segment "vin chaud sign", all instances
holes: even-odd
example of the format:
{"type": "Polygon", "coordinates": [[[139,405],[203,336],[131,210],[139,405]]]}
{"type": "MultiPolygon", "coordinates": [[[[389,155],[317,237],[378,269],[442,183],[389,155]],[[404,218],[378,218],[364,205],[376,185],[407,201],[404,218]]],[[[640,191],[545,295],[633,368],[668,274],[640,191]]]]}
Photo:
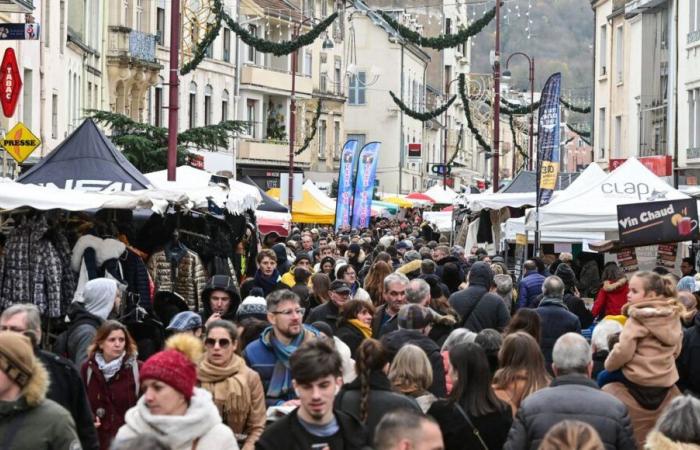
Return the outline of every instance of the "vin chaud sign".
{"type": "Polygon", "coordinates": [[[685,199],[617,205],[617,211],[619,238],[620,244],[624,246],[638,246],[694,240],[699,238],[697,201],[693,199],[685,199]]]}

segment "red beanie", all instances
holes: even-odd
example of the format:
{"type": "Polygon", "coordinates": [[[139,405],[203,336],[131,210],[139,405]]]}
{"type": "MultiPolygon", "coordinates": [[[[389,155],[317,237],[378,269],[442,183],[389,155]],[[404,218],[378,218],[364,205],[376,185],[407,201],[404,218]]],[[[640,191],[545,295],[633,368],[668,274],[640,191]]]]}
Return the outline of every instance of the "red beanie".
{"type": "Polygon", "coordinates": [[[176,345],[169,345],[173,339],[182,340],[183,335],[192,338],[196,344],[198,340],[192,336],[188,336],[183,334],[179,334],[170,339],[165,347],[176,347],[167,349],[152,356],[144,363],[140,371],[140,380],[153,379],[163,382],[179,392],[181,392],[188,402],[192,397],[197,380],[197,368],[193,361],[192,353],[181,348],[178,342],[172,342],[176,345]]]}

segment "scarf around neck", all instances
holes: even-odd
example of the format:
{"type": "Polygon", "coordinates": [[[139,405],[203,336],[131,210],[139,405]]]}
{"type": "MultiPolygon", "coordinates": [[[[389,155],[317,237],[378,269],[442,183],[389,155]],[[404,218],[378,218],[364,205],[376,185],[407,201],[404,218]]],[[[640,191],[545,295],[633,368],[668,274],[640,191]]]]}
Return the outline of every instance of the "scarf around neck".
{"type": "Polygon", "coordinates": [[[198,378],[203,388],[210,392],[224,423],[228,423],[230,415],[250,407],[250,389],[247,385],[243,372],[246,367],[245,361],[239,356],[234,354],[230,362],[224,366],[217,366],[211,363],[206,358],[201,362],[198,369],[198,378]]]}
{"type": "Polygon", "coordinates": [[[316,333],[302,325],[302,331],[296,336],[292,340],[289,344],[284,344],[277,339],[274,335],[273,327],[271,326],[264,330],[261,336],[262,343],[273,351],[277,361],[274,367],[273,372],[267,392],[267,397],[278,398],[286,394],[292,390],[292,385],[291,374],[289,368],[289,359],[296,349],[305,341],[316,337],[316,333]]]}
{"type": "Polygon", "coordinates": [[[356,328],[361,332],[365,339],[373,337],[372,336],[372,331],[371,327],[366,324],[358,319],[351,319],[347,321],[349,322],[348,323],[356,328]]]}
{"type": "Polygon", "coordinates": [[[280,278],[279,270],[275,269],[271,276],[267,277],[263,274],[261,270],[257,270],[254,277],[256,285],[262,288],[265,295],[266,296],[273,291],[277,284],[280,278]]]}
{"type": "Polygon", "coordinates": [[[122,366],[126,353],[124,352],[117,358],[110,362],[106,362],[101,352],[97,352],[95,355],[95,360],[106,381],[108,381],[112,378],[118,373],[122,366]]]}

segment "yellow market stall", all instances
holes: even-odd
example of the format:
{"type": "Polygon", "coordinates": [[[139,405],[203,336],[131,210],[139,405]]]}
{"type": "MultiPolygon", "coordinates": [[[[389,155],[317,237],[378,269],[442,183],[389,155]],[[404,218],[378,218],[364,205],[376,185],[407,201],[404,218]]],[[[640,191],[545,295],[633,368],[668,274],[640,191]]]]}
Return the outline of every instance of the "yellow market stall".
{"type": "MultiPolygon", "coordinates": [[[[304,187],[302,201],[293,201],[292,214],[292,222],[297,223],[326,224],[333,224],[335,217],[335,211],[324,205],[317,199],[304,187]]],[[[275,199],[279,199],[280,192],[280,188],[273,188],[267,191],[267,194],[275,199]]]]}

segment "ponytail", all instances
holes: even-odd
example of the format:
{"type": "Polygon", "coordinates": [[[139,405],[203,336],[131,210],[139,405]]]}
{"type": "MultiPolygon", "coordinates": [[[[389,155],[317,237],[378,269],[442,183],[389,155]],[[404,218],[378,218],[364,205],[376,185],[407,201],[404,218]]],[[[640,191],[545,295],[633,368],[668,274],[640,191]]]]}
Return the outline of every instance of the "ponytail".
{"type": "Polygon", "coordinates": [[[642,271],[634,274],[633,276],[642,280],[646,297],[647,293],[652,293],[657,296],[669,298],[673,298],[677,297],[676,283],[670,275],[660,275],[654,272],[648,271],[642,271]]]}
{"type": "Polygon", "coordinates": [[[356,370],[360,383],[360,419],[362,423],[366,423],[368,416],[368,406],[370,390],[370,374],[374,371],[381,371],[388,361],[388,356],[386,351],[378,340],[370,339],[363,340],[357,350],[356,359],[356,370]]]}

